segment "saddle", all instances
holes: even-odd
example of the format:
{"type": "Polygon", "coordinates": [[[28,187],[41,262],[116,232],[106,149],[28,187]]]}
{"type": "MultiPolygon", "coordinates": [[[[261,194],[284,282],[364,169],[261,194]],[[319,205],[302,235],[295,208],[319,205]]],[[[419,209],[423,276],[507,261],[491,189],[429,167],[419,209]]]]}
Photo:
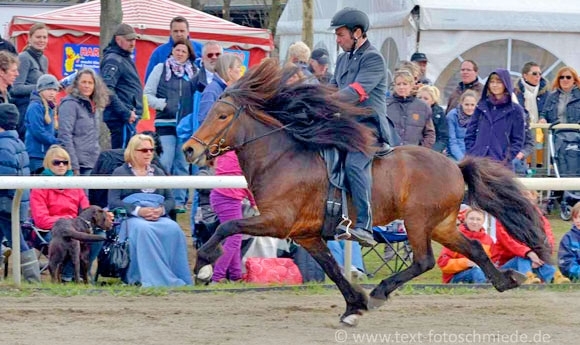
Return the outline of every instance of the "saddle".
{"type": "MultiPolygon", "coordinates": [[[[319,151],[326,165],[329,183],[325,212],[325,216],[322,231],[322,237],[326,240],[334,240],[337,231],[337,227],[344,226],[349,227],[351,222],[348,217],[347,198],[347,192],[345,180],[344,159],[345,153],[335,148],[330,148],[319,151]],[[347,226],[342,224],[347,222],[347,226]]],[[[383,159],[393,152],[394,148],[385,143],[374,152],[374,159],[383,159]]]]}

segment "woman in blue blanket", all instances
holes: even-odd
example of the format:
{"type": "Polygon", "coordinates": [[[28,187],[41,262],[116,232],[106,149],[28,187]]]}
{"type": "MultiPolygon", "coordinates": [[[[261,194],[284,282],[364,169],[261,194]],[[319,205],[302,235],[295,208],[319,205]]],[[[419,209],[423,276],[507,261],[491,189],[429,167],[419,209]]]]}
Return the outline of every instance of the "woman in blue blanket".
{"type": "MultiPolygon", "coordinates": [[[[108,194],[108,204],[110,209],[124,208],[130,217],[121,225],[120,240],[128,238],[130,245],[130,263],[124,281],[129,284],[139,284],[144,287],[192,285],[192,280],[188,260],[185,235],[179,225],[168,217],[168,211],[174,208],[174,200],[170,189],[155,189],[111,189],[108,194]]],[[[153,137],[141,134],[137,134],[130,139],[124,154],[125,163],[113,171],[113,176],[164,176],[163,170],[152,163],[155,148],[153,137]]]]}

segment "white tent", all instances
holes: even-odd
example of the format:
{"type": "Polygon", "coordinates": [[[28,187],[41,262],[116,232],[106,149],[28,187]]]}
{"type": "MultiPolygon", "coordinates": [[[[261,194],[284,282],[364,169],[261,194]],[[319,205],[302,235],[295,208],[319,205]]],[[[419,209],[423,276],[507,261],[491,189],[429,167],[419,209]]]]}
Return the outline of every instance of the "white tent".
{"type": "MultiPolygon", "coordinates": [[[[344,7],[354,7],[369,14],[371,28],[368,34],[370,41],[382,52],[391,73],[399,60],[408,60],[414,51],[425,52],[429,60],[427,75],[447,95],[459,81],[458,72],[460,62],[466,59],[475,60],[480,66],[480,78],[484,78],[494,69],[500,67],[509,69],[514,77],[518,77],[524,62],[535,61],[539,63],[548,77],[564,64],[580,69],[580,56],[575,45],[580,38],[580,1],[558,0],[544,1],[528,0],[339,0],[314,0],[314,46],[328,48],[333,62],[336,58],[337,48],[333,32],[328,30],[330,20],[335,13],[344,7]]],[[[278,23],[277,33],[280,37],[280,56],[285,56],[289,45],[301,39],[302,17],[302,0],[289,0],[278,23]]]]}

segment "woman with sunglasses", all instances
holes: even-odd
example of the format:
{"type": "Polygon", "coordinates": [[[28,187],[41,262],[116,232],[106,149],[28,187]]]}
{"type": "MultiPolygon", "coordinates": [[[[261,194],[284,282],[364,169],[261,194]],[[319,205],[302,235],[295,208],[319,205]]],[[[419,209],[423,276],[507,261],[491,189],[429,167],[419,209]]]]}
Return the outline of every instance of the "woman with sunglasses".
{"type": "Polygon", "coordinates": [[[100,149],[99,141],[100,123],[97,111],[105,108],[109,101],[109,91],[100,77],[91,68],[84,68],[77,73],[67,91],[68,95],[62,99],[58,110],[59,117],[58,138],[70,155],[70,161],[72,169],[74,175],[89,175],[96,163],[100,149]]]}
{"type": "MultiPolygon", "coordinates": [[[[49,242],[52,237],[50,231],[56,221],[62,218],[76,218],[81,210],[90,206],[89,202],[84,190],[80,188],[74,189],[32,189],[30,193],[30,208],[33,222],[35,226],[46,231],[45,240],[49,242]]],[[[66,150],[60,146],[56,145],[52,145],[47,151],[43,161],[44,169],[40,175],[47,176],[73,176],[70,156],[66,150]]],[[[63,267],[62,279],[66,282],[72,281],[74,270],[70,261],[63,267]]],[[[96,242],[91,244],[91,250],[90,263],[95,259],[102,246],[102,242],[96,242]]]]}
{"type": "MultiPolygon", "coordinates": [[[[129,216],[121,225],[121,229],[119,235],[121,240],[130,239],[130,263],[123,281],[132,285],[140,285],[144,287],[192,285],[192,279],[188,261],[186,238],[180,226],[168,217],[169,211],[174,208],[175,201],[170,189],[147,188],[143,189],[113,189],[108,191],[108,204],[111,209],[123,208],[129,216]]],[[[113,176],[165,176],[162,169],[151,163],[154,155],[155,149],[154,139],[150,136],[142,134],[137,134],[130,139],[124,154],[125,163],[113,171],[113,176]]]]}
{"type": "Polygon", "coordinates": [[[559,69],[552,85],[553,90],[546,100],[546,102],[540,114],[540,123],[552,123],[558,120],[562,123],[578,123],[580,120],[580,79],[576,70],[568,66],[566,66],[559,69]]]}

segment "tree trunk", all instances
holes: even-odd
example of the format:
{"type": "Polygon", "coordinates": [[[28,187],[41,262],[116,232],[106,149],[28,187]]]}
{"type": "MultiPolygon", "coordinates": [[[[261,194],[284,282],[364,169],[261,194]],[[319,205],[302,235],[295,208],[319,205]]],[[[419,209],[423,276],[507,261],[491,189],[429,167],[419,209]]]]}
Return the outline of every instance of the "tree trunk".
{"type": "Polygon", "coordinates": [[[231,5],[231,0],[223,0],[222,14],[222,18],[226,20],[231,21],[230,9],[231,5]]]}
{"type": "Polygon", "coordinates": [[[273,37],[276,37],[277,21],[278,23],[279,18],[281,15],[281,4],[280,0],[272,0],[271,8],[270,9],[267,20],[268,20],[268,24],[267,27],[270,31],[273,37]]]}
{"type": "Polygon", "coordinates": [[[112,38],[115,30],[118,25],[122,23],[123,15],[121,3],[121,0],[101,0],[100,28],[100,56],[102,60],[104,50],[107,46],[112,38]]]}
{"type": "Polygon", "coordinates": [[[303,22],[302,37],[302,41],[308,46],[312,48],[313,46],[313,0],[303,0],[303,22]]]}

